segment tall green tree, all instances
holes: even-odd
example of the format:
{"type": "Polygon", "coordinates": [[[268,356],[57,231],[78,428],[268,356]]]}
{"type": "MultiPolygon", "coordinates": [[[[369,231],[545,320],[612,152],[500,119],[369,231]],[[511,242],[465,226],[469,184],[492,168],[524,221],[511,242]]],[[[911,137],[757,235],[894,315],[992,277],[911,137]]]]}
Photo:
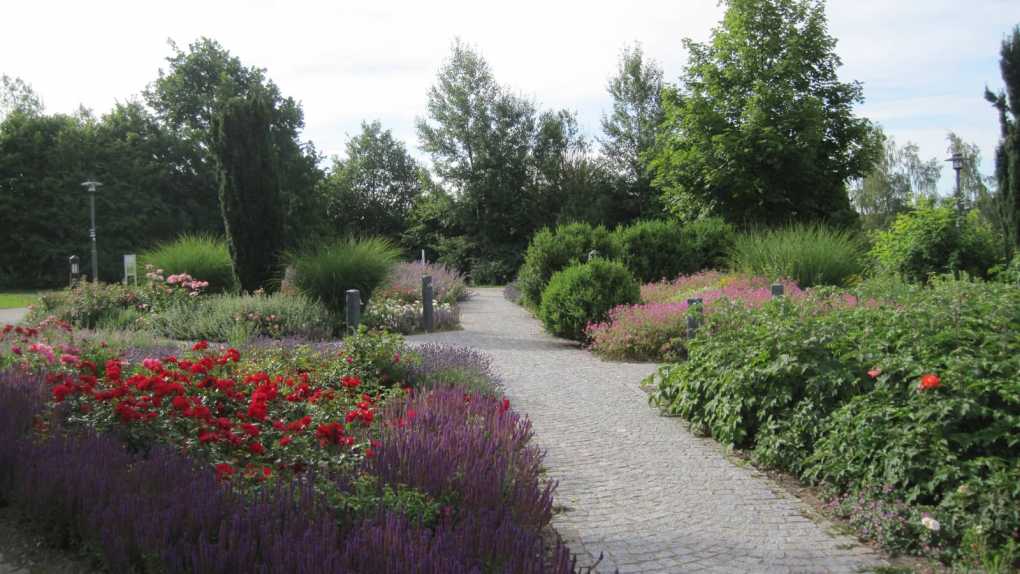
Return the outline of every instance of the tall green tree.
{"type": "Polygon", "coordinates": [[[652,217],[661,215],[662,207],[657,192],[653,187],[643,157],[654,145],[656,131],[663,118],[661,95],[663,84],[663,73],[657,63],[646,59],[639,43],[631,47],[625,47],[621,55],[616,75],[610,79],[607,89],[613,99],[612,114],[602,116],[602,129],[605,136],[600,140],[602,154],[620,178],[626,200],[619,208],[626,210],[628,218],[641,216],[652,217]]]}
{"type": "Polygon", "coordinates": [[[1020,26],[1016,26],[1008,37],[1003,41],[1000,53],[1000,71],[1005,84],[1005,89],[996,94],[986,88],[985,93],[986,99],[998,110],[1001,130],[1001,139],[996,151],[996,163],[997,199],[1001,206],[1003,231],[1012,250],[1020,249],[1020,26]]]}
{"type": "Polygon", "coordinates": [[[774,225],[792,221],[827,221],[844,224],[856,220],[847,195],[847,181],[865,175],[879,149],[870,121],[854,116],[853,106],[863,101],[861,84],[841,82],[836,74],[841,61],[835,52],[836,40],[828,34],[823,2],[815,0],[727,0],[725,16],[707,44],[684,40],[690,58],[678,88],[664,90],[664,118],[650,164],[667,208],[686,219],[717,212],[732,222],[774,225]]]}
{"type": "Polygon", "coordinates": [[[458,255],[457,259],[471,261],[474,278],[486,281],[500,281],[508,279],[519,265],[523,251],[533,232],[556,217],[558,189],[562,181],[562,163],[582,146],[573,114],[565,111],[539,113],[534,103],[499,87],[486,61],[469,47],[457,41],[428,94],[428,119],[418,119],[417,126],[421,148],[432,157],[434,169],[454,200],[458,226],[465,234],[461,241],[449,243],[468,256],[458,255]]]}
{"type": "Polygon", "coordinates": [[[410,213],[423,188],[423,179],[429,175],[408,153],[404,143],[394,138],[391,132],[383,129],[379,121],[361,124],[361,133],[347,141],[345,159],[335,158],[331,171],[322,183],[321,188],[332,229],[344,235],[373,235],[386,237],[397,242],[406,230],[410,213]]]}
{"type": "Polygon", "coordinates": [[[13,112],[19,112],[32,115],[42,114],[44,107],[42,101],[30,85],[20,78],[5,75],[0,75],[0,121],[13,112]]]}
{"type": "Polygon", "coordinates": [[[268,286],[276,271],[276,258],[285,246],[277,151],[274,141],[272,96],[259,87],[254,87],[244,96],[228,96],[223,99],[219,110],[212,116],[213,150],[218,164],[219,194],[230,250],[238,280],[243,290],[252,291],[268,286]]]}
{"type": "Polygon", "coordinates": [[[921,160],[918,146],[910,141],[899,147],[894,139],[878,130],[883,146],[883,152],[879,155],[871,169],[864,177],[853,182],[850,188],[851,201],[861,218],[863,226],[867,229],[878,229],[887,227],[898,214],[906,211],[923,199],[935,199],[943,162],[936,158],[921,160]]]}
{"type": "Polygon", "coordinates": [[[284,96],[279,88],[266,74],[265,70],[246,66],[215,40],[202,38],[189,45],[186,52],[171,42],[172,55],[167,58],[168,69],[159,71],[158,77],[144,92],[146,101],[168,125],[193,142],[204,152],[203,161],[213,167],[217,161],[212,152],[217,136],[212,127],[213,118],[227,101],[236,97],[244,98],[258,90],[269,105],[269,118],[278,165],[281,199],[288,245],[294,245],[306,238],[322,233],[324,209],[315,190],[323,175],[318,166],[321,157],[313,145],[299,138],[305,122],[299,102],[284,96]]]}

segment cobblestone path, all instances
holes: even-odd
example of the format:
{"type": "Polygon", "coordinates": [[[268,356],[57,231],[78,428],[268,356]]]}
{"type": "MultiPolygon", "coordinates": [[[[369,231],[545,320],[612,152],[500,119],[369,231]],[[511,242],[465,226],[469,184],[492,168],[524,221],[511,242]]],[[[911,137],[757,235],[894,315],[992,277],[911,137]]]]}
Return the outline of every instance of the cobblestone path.
{"type": "Polygon", "coordinates": [[[691,435],[679,420],[661,417],[650,406],[638,382],[654,370],[654,365],[605,362],[571,344],[549,336],[525,310],[505,300],[499,288],[481,288],[462,308],[463,331],[409,337],[410,342],[439,342],[474,347],[491,355],[513,404],[532,419],[538,443],[547,450],[546,464],[550,477],[559,481],[556,498],[559,511],[552,522],[585,566],[604,556],[596,572],[784,572],[859,572],[884,563],[875,553],[848,537],[829,534],[825,526],[806,518],[807,507],[754,469],[731,463],[713,441],[691,435]]]}

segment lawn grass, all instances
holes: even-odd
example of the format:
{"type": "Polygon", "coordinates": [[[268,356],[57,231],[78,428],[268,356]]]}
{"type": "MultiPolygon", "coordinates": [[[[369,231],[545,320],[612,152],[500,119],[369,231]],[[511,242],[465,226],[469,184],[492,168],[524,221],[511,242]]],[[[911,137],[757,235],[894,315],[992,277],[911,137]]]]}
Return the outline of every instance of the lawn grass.
{"type": "Polygon", "coordinates": [[[38,298],[39,292],[30,291],[24,292],[0,292],[0,309],[5,309],[26,307],[36,302],[38,298]]]}

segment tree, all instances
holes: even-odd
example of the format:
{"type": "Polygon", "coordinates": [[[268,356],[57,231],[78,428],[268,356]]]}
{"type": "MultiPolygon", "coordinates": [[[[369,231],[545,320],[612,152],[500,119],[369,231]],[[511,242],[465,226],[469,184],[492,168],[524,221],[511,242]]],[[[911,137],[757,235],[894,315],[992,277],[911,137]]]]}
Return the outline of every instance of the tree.
{"type": "Polygon", "coordinates": [[[621,55],[616,76],[610,79],[607,89],[613,98],[613,112],[609,115],[603,115],[601,124],[605,137],[600,140],[602,154],[621,179],[628,200],[626,206],[620,206],[628,212],[628,218],[642,216],[654,217],[661,214],[662,208],[657,192],[653,189],[643,157],[654,145],[656,129],[663,119],[661,98],[663,72],[654,61],[645,61],[641,45],[624,48],[621,55]]]}
{"type": "Polygon", "coordinates": [[[265,70],[245,65],[213,39],[202,38],[189,45],[187,53],[171,42],[172,55],[168,59],[168,71],[160,70],[157,80],[147,88],[144,94],[147,102],[167,124],[204,151],[204,160],[213,166],[216,160],[212,152],[217,136],[212,128],[212,122],[218,110],[229,100],[236,97],[244,98],[258,90],[269,107],[269,123],[275,150],[287,244],[295,245],[305,238],[322,232],[321,216],[324,211],[315,190],[323,175],[317,165],[321,158],[312,143],[300,141],[300,133],[304,126],[303,112],[299,103],[292,98],[284,97],[276,84],[267,78],[265,70]]]}
{"type": "Polygon", "coordinates": [[[212,118],[211,129],[215,135],[213,150],[218,163],[219,195],[229,245],[235,271],[243,290],[252,291],[265,287],[276,271],[276,256],[284,247],[279,173],[277,167],[277,153],[274,141],[272,96],[259,87],[253,87],[246,96],[232,96],[223,99],[220,109],[212,118]]]}
{"type": "Polygon", "coordinates": [[[1016,26],[1010,35],[1003,41],[1000,53],[1000,69],[1006,88],[996,95],[986,88],[985,93],[986,99],[998,110],[1001,130],[1001,139],[996,151],[996,164],[997,198],[1002,216],[1001,223],[1007,242],[1012,250],[1020,249],[1020,26],[1016,26]]]}
{"type": "Polygon", "coordinates": [[[920,159],[918,145],[908,141],[903,147],[897,146],[895,139],[886,135],[879,129],[877,133],[882,142],[883,153],[879,155],[870,171],[863,177],[854,182],[850,189],[851,202],[861,217],[863,226],[868,229],[886,228],[898,214],[904,212],[924,199],[935,199],[942,165],[936,157],[925,161],[920,159]]]}
{"type": "Polygon", "coordinates": [[[456,226],[465,234],[463,240],[446,244],[456,245],[457,259],[471,261],[473,279],[483,281],[503,281],[510,277],[520,263],[523,251],[534,231],[556,218],[558,187],[562,180],[562,162],[583,146],[573,114],[566,111],[537,113],[535,103],[509,93],[497,84],[485,59],[458,41],[428,95],[429,119],[418,119],[417,128],[422,149],[431,155],[436,173],[451,193],[458,219],[456,226]]]}
{"type": "Polygon", "coordinates": [[[389,130],[383,130],[380,121],[362,124],[362,132],[347,141],[345,159],[334,159],[333,168],[321,185],[325,200],[328,217],[334,229],[346,234],[380,235],[398,241],[407,227],[407,220],[418,196],[422,193],[422,179],[428,174],[408,153],[403,143],[395,139],[389,130]]]}
{"type": "Polygon", "coordinates": [[[863,100],[861,84],[840,82],[836,70],[842,63],[834,51],[836,41],[828,34],[823,2],[807,0],[728,0],[725,16],[707,45],[684,40],[690,58],[679,87],[663,90],[664,119],[649,163],[654,172],[653,184],[662,191],[666,207],[684,219],[715,212],[732,222],[774,225],[792,221],[828,221],[845,225],[855,219],[847,196],[846,181],[866,174],[879,148],[871,122],[853,115],[853,106],[863,100]]]}
{"type": "Polygon", "coordinates": [[[44,107],[41,100],[31,87],[20,78],[5,75],[0,75],[0,121],[3,121],[6,116],[13,112],[19,112],[31,115],[36,115],[42,113],[44,107]]]}

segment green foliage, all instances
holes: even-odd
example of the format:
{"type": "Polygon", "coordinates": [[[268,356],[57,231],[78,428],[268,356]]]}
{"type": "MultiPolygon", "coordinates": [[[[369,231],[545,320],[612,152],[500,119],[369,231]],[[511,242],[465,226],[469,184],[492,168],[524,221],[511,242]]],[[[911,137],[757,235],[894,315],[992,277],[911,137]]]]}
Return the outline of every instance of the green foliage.
{"type": "Polygon", "coordinates": [[[640,285],[622,263],[597,258],[585,263],[576,263],[554,274],[543,292],[538,315],[549,332],[557,336],[578,340],[585,339],[585,328],[589,323],[604,321],[609,311],[617,305],[634,304],[640,302],[640,285]]]}
{"type": "Polygon", "coordinates": [[[542,294],[553,274],[577,262],[586,261],[593,249],[599,257],[614,258],[618,255],[618,247],[611,233],[602,226],[594,227],[586,223],[572,223],[558,226],[554,229],[544,228],[533,236],[524,256],[524,262],[519,271],[517,281],[526,304],[536,306],[541,302],[542,294]]]}
{"type": "MultiPolygon", "coordinates": [[[[520,263],[520,255],[535,230],[555,222],[569,177],[565,175],[566,158],[585,149],[575,116],[566,110],[538,112],[535,102],[522,98],[499,86],[485,60],[471,48],[457,41],[428,95],[428,118],[418,119],[417,130],[422,149],[431,156],[434,169],[455,199],[452,215],[457,236],[467,238],[469,250],[460,260],[473,268],[457,267],[463,272],[469,273],[476,282],[502,282],[508,280],[520,263]],[[476,273],[472,266],[480,264],[485,268],[476,273]]],[[[443,263],[456,264],[448,257],[443,263]]]]}
{"type": "Polygon", "coordinates": [[[893,137],[887,135],[879,128],[877,132],[883,147],[870,171],[862,178],[856,181],[850,189],[851,202],[861,218],[864,229],[881,229],[887,227],[897,215],[923,199],[933,199],[937,194],[937,185],[943,164],[938,158],[920,159],[918,145],[908,141],[903,147],[897,146],[893,137]]]}
{"type": "Polygon", "coordinates": [[[188,234],[171,241],[163,243],[139,255],[139,264],[143,266],[150,265],[155,269],[162,269],[166,275],[186,273],[195,278],[209,283],[207,291],[213,293],[237,291],[237,281],[234,274],[228,246],[224,240],[206,235],[194,235],[188,234]]]}
{"type": "Polygon", "coordinates": [[[254,337],[282,338],[293,337],[320,339],[330,337],[334,321],[327,309],[318,302],[300,295],[288,295],[277,293],[272,295],[240,295],[224,294],[201,297],[196,301],[177,304],[150,318],[146,326],[155,333],[175,339],[190,340],[228,341],[234,344],[240,344],[254,337]]]}
{"type": "Polygon", "coordinates": [[[123,317],[122,311],[131,309],[145,301],[138,288],[123,285],[86,282],[78,282],[72,289],[43,293],[29,315],[28,321],[34,323],[51,316],[81,328],[95,328],[102,323],[115,323],[122,326],[116,317],[123,317]]]}
{"type": "Polygon", "coordinates": [[[619,247],[621,259],[640,281],[644,283],[673,278],[705,269],[719,266],[724,262],[733,237],[733,229],[718,218],[706,218],[683,225],[675,221],[654,220],[638,222],[615,230],[614,237],[619,247]]]}
{"type": "Polygon", "coordinates": [[[1001,214],[1002,231],[1011,250],[1020,249],[1020,26],[1016,26],[1008,36],[1003,40],[1000,52],[1000,67],[1005,86],[1005,90],[996,95],[986,88],[985,97],[998,111],[1002,137],[996,151],[996,177],[998,185],[996,201],[1001,214]]]}
{"type": "Polygon", "coordinates": [[[380,121],[370,123],[362,122],[362,133],[347,140],[345,159],[335,159],[332,170],[320,186],[320,193],[324,195],[328,218],[333,229],[343,235],[381,236],[397,242],[405,231],[410,212],[423,190],[422,178],[428,175],[408,153],[403,143],[395,139],[389,130],[383,130],[380,121]]]}
{"type": "Polygon", "coordinates": [[[277,159],[272,128],[272,108],[267,94],[256,90],[243,97],[233,97],[225,102],[221,111],[213,117],[212,126],[215,136],[214,143],[219,174],[219,194],[233,266],[242,290],[251,292],[267,286],[275,271],[277,254],[283,249],[283,215],[277,159]]]}
{"type": "Polygon", "coordinates": [[[602,129],[606,137],[601,142],[602,155],[607,159],[612,169],[621,176],[620,186],[626,190],[626,201],[617,203],[616,208],[625,211],[630,219],[637,217],[656,217],[662,215],[662,206],[653,188],[642,158],[647,151],[653,148],[656,130],[663,118],[661,101],[662,81],[662,71],[655,61],[646,61],[640,43],[626,48],[621,53],[617,74],[608,82],[607,90],[613,98],[613,113],[602,117],[602,129]]]}
{"type": "Polygon", "coordinates": [[[666,413],[680,415],[724,443],[754,450],[757,462],[786,469],[849,494],[877,489],[914,509],[913,517],[927,510],[943,525],[936,536],[928,529],[908,528],[902,532],[928,533],[906,545],[913,553],[941,547],[952,559],[967,528],[978,527],[988,534],[993,547],[1003,545],[1020,525],[1020,458],[1020,406],[1018,402],[1020,362],[1020,290],[1016,286],[940,277],[925,287],[896,288],[888,303],[822,291],[803,301],[773,301],[754,311],[738,306],[714,309],[700,335],[688,342],[688,361],[661,368],[654,400],[666,413]],[[939,378],[926,389],[920,384],[926,375],[939,378]]]}
{"type": "Polygon", "coordinates": [[[368,302],[376,288],[382,286],[400,258],[400,250],[387,240],[379,238],[356,239],[349,238],[324,244],[309,246],[300,251],[288,253],[285,258],[294,271],[294,283],[297,289],[308,297],[319,301],[338,317],[342,317],[345,309],[346,291],[350,289],[359,289],[363,304],[368,302]]]}
{"type": "Polygon", "coordinates": [[[714,30],[708,45],[684,40],[690,59],[678,88],[664,90],[663,106],[665,117],[656,140],[656,148],[648,153],[649,166],[668,210],[687,220],[711,212],[735,223],[758,223],[772,225],[792,221],[809,222],[825,220],[840,224],[852,223],[855,217],[848,200],[845,181],[865,175],[878,148],[870,121],[854,116],[854,106],[863,101],[861,84],[841,82],[836,71],[842,63],[834,50],[836,41],[828,33],[823,4],[809,0],[729,0],[723,22],[714,30]]]}
{"type": "MultiPolygon", "coordinates": [[[[216,165],[218,135],[214,118],[236,98],[244,98],[256,93],[261,94],[268,109],[264,121],[271,126],[273,151],[280,195],[277,201],[285,230],[286,246],[293,246],[324,232],[324,210],[319,195],[313,192],[323,175],[318,166],[321,158],[311,142],[300,142],[299,135],[304,126],[303,111],[300,104],[292,98],[284,96],[278,86],[267,77],[263,69],[246,66],[215,40],[203,37],[190,44],[185,52],[169,41],[173,54],[167,58],[168,68],[159,72],[159,77],[144,91],[146,102],[173,131],[191,142],[201,164],[216,165]]],[[[217,184],[213,175],[209,184],[217,184]]]]}
{"type": "Polygon", "coordinates": [[[923,205],[896,218],[889,230],[877,232],[871,254],[881,271],[898,274],[912,281],[925,281],[930,274],[960,271],[983,277],[996,262],[996,257],[1000,252],[994,232],[980,220],[977,212],[971,212],[962,222],[962,228],[958,228],[956,213],[953,208],[923,205]]]}
{"type": "Polygon", "coordinates": [[[120,281],[123,276],[122,254],[138,252],[185,232],[223,233],[211,168],[201,162],[192,144],[168,130],[139,103],[117,104],[112,111],[97,119],[84,110],[72,116],[12,113],[0,124],[0,209],[6,232],[0,236],[0,286],[26,288],[67,286],[69,269],[68,257],[74,253],[82,257],[82,272],[93,276],[89,259],[89,195],[79,183],[92,178],[104,183],[95,196],[100,276],[105,281],[120,281]]]}
{"type": "Polygon", "coordinates": [[[616,228],[614,238],[619,245],[621,260],[642,283],[654,282],[663,279],[670,279],[695,270],[688,260],[689,253],[684,242],[683,226],[678,222],[661,220],[638,221],[630,226],[616,228]]]}
{"type": "Polygon", "coordinates": [[[816,225],[794,225],[789,227],[745,233],[737,236],[731,254],[731,264],[736,270],[755,275],[763,275],[770,279],[791,278],[803,287],[819,285],[846,285],[851,278],[861,275],[865,268],[865,258],[864,245],[853,232],[816,225]]]}

